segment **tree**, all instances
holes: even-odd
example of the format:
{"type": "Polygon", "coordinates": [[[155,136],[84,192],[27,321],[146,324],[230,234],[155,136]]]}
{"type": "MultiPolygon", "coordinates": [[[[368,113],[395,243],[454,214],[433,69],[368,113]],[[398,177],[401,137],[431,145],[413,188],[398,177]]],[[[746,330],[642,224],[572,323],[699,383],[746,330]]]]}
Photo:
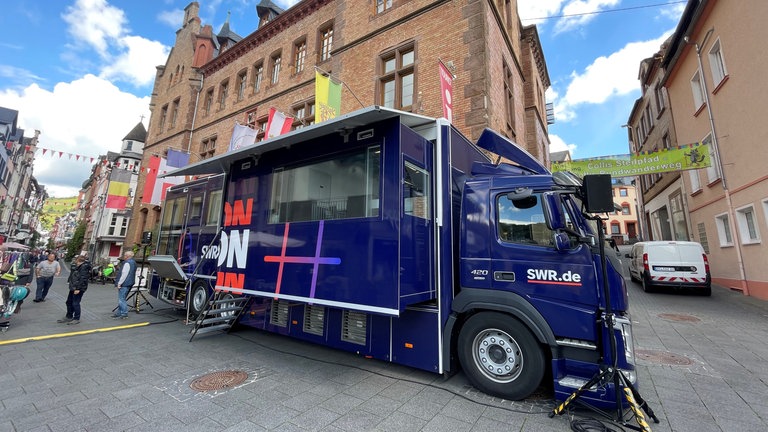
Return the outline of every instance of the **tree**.
{"type": "Polygon", "coordinates": [[[65,257],[66,261],[70,261],[77,255],[81,252],[84,242],[84,238],[86,229],[86,225],[85,221],[81,221],[75,230],[72,239],[68,242],[67,247],[67,252],[65,257]]]}

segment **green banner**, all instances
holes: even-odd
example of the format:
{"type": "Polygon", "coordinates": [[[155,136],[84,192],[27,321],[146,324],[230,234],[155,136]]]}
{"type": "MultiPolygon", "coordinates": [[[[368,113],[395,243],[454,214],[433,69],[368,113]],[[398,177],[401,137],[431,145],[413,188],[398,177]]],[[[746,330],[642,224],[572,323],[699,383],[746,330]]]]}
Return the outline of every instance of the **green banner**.
{"type": "Polygon", "coordinates": [[[688,145],[652,152],[633,155],[620,155],[552,163],[552,171],[570,171],[579,176],[583,176],[587,174],[609,174],[613,177],[622,177],[687,170],[711,167],[709,144],[695,143],[688,145]]]}

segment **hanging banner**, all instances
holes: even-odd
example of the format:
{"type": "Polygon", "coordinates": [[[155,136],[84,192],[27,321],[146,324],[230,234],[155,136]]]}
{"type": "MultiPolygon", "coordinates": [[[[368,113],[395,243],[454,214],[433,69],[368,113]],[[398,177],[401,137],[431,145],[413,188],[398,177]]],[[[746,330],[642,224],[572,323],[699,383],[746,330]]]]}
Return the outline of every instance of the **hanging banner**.
{"type": "Polygon", "coordinates": [[[439,61],[439,70],[443,110],[443,115],[448,121],[452,123],[452,87],[453,75],[443,63],[442,61],[439,61]]]}
{"type": "Polygon", "coordinates": [[[587,174],[609,174],[613,177],[622,177],[670,172],[704,168],[711,167],[709,144],[694,143],[692,144],[664,150],[633,155],[619,155],[552,163],[552,171],[570,171],[579,176],[583,176],[587,174]]]}

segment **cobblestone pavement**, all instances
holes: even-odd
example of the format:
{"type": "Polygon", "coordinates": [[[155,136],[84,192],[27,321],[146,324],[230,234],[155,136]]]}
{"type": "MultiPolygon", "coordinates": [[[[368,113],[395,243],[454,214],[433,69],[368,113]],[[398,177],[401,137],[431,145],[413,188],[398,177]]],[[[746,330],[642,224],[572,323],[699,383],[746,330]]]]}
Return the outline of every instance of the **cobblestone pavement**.
{"type": "MultiPolygon", "coordinates": [[[[252,431],[269,430],[292,431],[567,431],[572,417],[595,416],[583,408],[549,419],[554,403],[545,392],[523,401],[513,402],[488,397],[472,388],[461,373],[447,378],[249,329],[222,335],[205,335],[191,342],[181,314],[150,298],[154,310],[146,305],[123,322],[109,319],[117,300],[114,287],[92,284],[84,297],[81,323],[75,327],[56,323],[64,314],[65,278],[57,278],[46,302],[33,304],[30,297],[13,320],[9,331],[0,335],[0,431],[252,431]],[[228,384],[223,390],[199,392],[191,388],[228,384]],[[241,382],[226,371],[240,371],[241,382]]],[[[662,422],[650,425],[653,431],[768,431],[768,344],[768,304],[716,286],[711,298],[678,293],[645,294],[637,284],[628,282],[638,361],[640,392],[662,422]]]]}

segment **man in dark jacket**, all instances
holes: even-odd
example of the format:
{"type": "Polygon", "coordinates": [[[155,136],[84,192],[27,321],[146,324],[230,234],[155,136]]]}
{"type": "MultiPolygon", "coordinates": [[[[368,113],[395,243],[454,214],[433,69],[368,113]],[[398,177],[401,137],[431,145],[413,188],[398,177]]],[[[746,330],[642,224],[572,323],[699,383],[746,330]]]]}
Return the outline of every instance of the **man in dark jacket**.
{"type": "Polygon", "coordinates": [[[118,271],[115,284],[118,290],[118,309],[112,317],[116,319],[126,319],[128,311],[127,301],[126,299],[128,293],[133,286],[135,282],[136,263],[134,259],[134,253],[131,251],[126,251],[123,256],[124,260],[118,267],[118,271]]]}
{"type": "Polygon", "coordinates": [[[79,324],[81,311],[80,304],[82,297],[87,289],[91,271],[91,266],[84,255],[79,255],[76,259],[70,270],[70,275],[68,279],[69,287],[69,293],[66,302],[67,310],[65,318],[57,320],[58,323],[66,323],[69,325],[79,324]]]}

